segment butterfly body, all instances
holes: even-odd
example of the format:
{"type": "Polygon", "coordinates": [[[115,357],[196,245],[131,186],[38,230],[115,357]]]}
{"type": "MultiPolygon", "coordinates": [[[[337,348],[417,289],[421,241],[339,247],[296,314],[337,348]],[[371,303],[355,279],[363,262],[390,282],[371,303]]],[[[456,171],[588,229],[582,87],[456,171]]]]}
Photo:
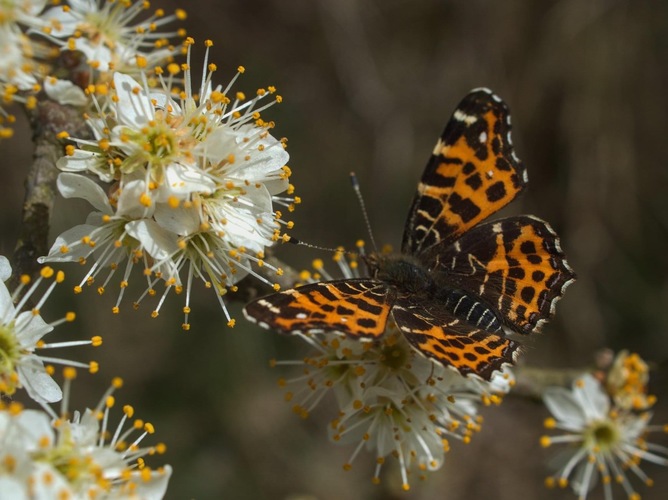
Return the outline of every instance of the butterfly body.
{"type": "Polygon", "coordinates": [[[423,294],[433,293],[437,285],[428,269],[423,266],[415,257],[393,254],[385,255],[376,253],[372,253],[364,258],[370,276],[391,286],[399,287],[404,293],[415,294],[423,294]]]}
{"type": "Polygon", "coordinates": [[[365,258],[370,276],[392,289],[392,294],[401,305],[406,301],[427,304],[429,309],[443,309],[460,318],[461,322],[466,322],[476,327],[484,326],[487,331],[496,332],[502,330],[502,324],[492,308],[477,296],[452,286],[454,280],[447,271],[429,269],[418,261],[415,257],[397,254],[383,255],[373,253],[365,258]]]}
{"type": "Polygon", "coordinates": [[[477,89],[466,96],[458,106],[435,147],[418,186],[405,226],[401,253],[388,255],[375,253],[364,256],[370,277],[309,284],[265,297],[248,304],[244,310],[246,317],[264,327],[286,333],[299,332],[338,331],[352,337],[373,341],[381,336],[392,318],[409,343],[419,352],[466,375],[474,375],[489,379],[494,371],[515,361],[520,345],[505,335],[507,331],[525,334],[537,332],[552,315],[557,301],[576,276],[567,263],[556,234],[547,223],[533,216],[516,216],[489,222],[482,221],[515,198],[528,183],[525,167],[515,154],[510,137],[510,116],[506,104],[487,89],[477,89]]]}

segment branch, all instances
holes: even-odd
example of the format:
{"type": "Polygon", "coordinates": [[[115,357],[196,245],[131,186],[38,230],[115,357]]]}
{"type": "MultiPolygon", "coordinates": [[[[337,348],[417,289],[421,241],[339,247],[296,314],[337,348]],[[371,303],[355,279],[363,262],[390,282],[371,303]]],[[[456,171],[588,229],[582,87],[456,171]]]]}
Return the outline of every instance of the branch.
{"type": "Polygon", "coordinates": [[[89,137],[90,133],[80,110],[69,106],[65,106],[44,98],[32,109],[25,109],[33,131],[33,140],[35,147],[32,164],[28,172],[25,183],[26,192],[23,207],[21,228],[13,258],[13,273],[12,280],[15,285],[23,273],[35,278],[41,267],[37,262],[37,257],[47,254],[49,249],[48,243],[50,215],[52,211],[56,194],[56,180],[59,172],[55,163],[64,153],[64,144],[56,135],[65,130],[72,136],[83,138],[89,137]]]}

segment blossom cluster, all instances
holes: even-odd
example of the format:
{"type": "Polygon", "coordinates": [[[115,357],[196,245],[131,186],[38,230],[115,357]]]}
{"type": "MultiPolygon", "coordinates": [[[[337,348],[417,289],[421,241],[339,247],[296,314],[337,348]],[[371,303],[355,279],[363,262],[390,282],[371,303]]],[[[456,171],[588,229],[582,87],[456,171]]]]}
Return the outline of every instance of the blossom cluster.
{"type": "Polygon", "coordinates": [[[279,275],[281,270],[264,263],[264,248],[281,240],[283,227],[292,227],[272,205],[283,203],[290,211],[297,199],[276,196],[284,191],[292,192],[284,140],[277,140],[269,133],[275,124],[262,118],[262,111],[280,100],[273,87],[258,90],[251,99],[241,92],[231,93],[231,85],[244,70],[242,66],[227,88],[213,85],[212,78],[217,66],[208,63],[208,42],[202,84],[197,92],[193,87],[189,58],[193,40],[187,39],[188,61],[183,65],[169,64],[164,73],[159,67],[155,71],[159,84],[153,88],[144,72],[138,81],[129,75],[117,72],[110,87],[98,86],[92,95],[98,111],[87,119],[94,139],[75,138],[57,165],[63,172],[58,179],[58,187],[64,198],[85,198],[95,209],[85,223],[66,231],[57,238],[48,255],[41,262],[85,262],[92,254],[96,259],[75,291],[80,292],[83,284],[92,285],[105,269],[111,269],[102,283],[96,286],[101,294],[117,270],[121,273],[119,294],[113,310],[118,313],[134,265],[140,264],[146,280],[145,292],[135,302],[135,307],[147,296],[155,295],[157,282],[163,282],[166,288],[151,315],[157,316],[169,290],[185,291],[183,328],[188,330],[192,282],[197,278],[214,290],[230,326],[234,325],[222,297],[247,275],[254,275],[271,287],[278,286],[253,270],[253,264],[279,275]],[[180,81],[186,86],[182,91],[177,87],[180,81]]]}
{"type": "Polygon", "coordinates": [[[649,442],[646,437],[653,432],[668,432],[668,425],[650,425],[652,414],[650,410],[656,399],[647,392],[648,367],[638,355],[621,351],[607,374],[585,373],[574,382],[571,390],[559,387],[549,388],[544,395],[544,403],[553,415],[544,422],[547,430],[563,432],[556,435],[546,435],[541,438],[541,444],[545,447],[561,444],[568,446],[552,461],[556,472],[545,481],[548,487],[571,485],[577,496],[583,500],[601,479],[606,500],[613,499],[613,483],[620,484],[628,499],[639,500],[640,496],[633,485],[629,472],[649,487],[654,483],[639,466],[642,461],[668,466],[668,447],[649,442]]]}
{"type": "Polygon", "coordinates": [[[95,336],[89,340],[81,340],[47,343],[42,339],[57,326],[75,320],[75,314],[69,311],[64,317],[49,323],[45,322],[40,315],[40,310],[59,283],[62,283],[65,277],[62,271],[55,272],[50,266],[43,268],[39,277],[32,284],[29,276],[21,276],[19,285],[10,293],[5,283],[11,276],[11,268],[8,261],[4,256],[0,256],[0,395],[13,396],[18,389],[24,389],[29,397],[38,402],[55,402],[62,399],[62,391],[52,377],[55,363],[71,367],[86,368],[94,374],[98,369],[98,364],[94,361],[87,363],[51,357],[42,353],[51,349],[85,345],[99,346],[102,342],[101,336],[95,336]],[[45,292],[38,298],[43,283],[49,283],[45,292]],[[29,301],[37,301],[33,307],[27,308],[29,301]]]}
{"type": "Polygon", "coordinates": [[[68,409],[69,403],[70,385],[76,374],[74,368],[66,368],[65,373],[65,394],[59,415],[49,405],[43,404],[42,410],[24,409],[20,402],[0,403],[0,488],[3,498],[27,499],[74,498],[105,498],[110,499],[133,498],[163,498],[171,473],[171,468],[167,466],[153,470],[145,464],[143,457],[150,454],[163,453],[165,449],[164,443],[149,447],[139,446],[145,437],[154,433],[153,425],[140,419],[133,419],[134,409],[128,405],[123,406],[123,415],[115,428],[110,425],[110,416],[115,404],[114,391],[123,385],[121,379],[114,379],[110,388],[95,407],[70,414],[68,409]]]}
{"type": "MultiPolygon", "coordinates": [[[[292,378],[281,378],[279,383],[286,391],[286,399],[292,402],[294,412],[304,419],[328,393],[333,393],[338,409],[328,428],[330,439],[336,443],[353,445],[353,451],[343,469],[349,470],[363,448],[375,454],[376,465],[372,481],[379,483],[382,468],[388,459],[397,459],[404,491],[410,488],[409,476],[414,473],[423,479],[426,472],[438,470],[444,463],[451,441],[468,443],[481,428],[482,422],[478,407],[499,404],[514,382],[513,374],[507,369],[494,373],[490,381],[475,377],[464,377],[455,370],[433,362],[415,351],[395,325],[390,324],[379,342],[362,342],[331,331],[297,335],[310,347],[310,353],[299,360],[273,360],[272,366],[301,366],[300,374],[292,378]]],[[[345,278],[358,276],[356,260],[346,260],[340,251],[334,258],[345,278]]],[[[316,274],[303,273],[302,278],[308,281],[322,277],[332,278],[319,259],[314,264],[316,274]]]]}
{"type": "MultiPolygon", "coordinates": [[[[141,61],[157,65],[171,61],[182,49],[173,43],[170,38],[186,36],[184,30],[160,31],[166,24],[185,19],[186,13],[180,9],[168,16],[161,8],[147,15],[146,11],[150,6],[149,2],[140,1],[74,0],[50,2],[43,0],[11,0],[2,3],[0,10],[0,91],[3,103],[19,102],[30,108],[36,106],[36,94],[42,90],[51,98],[63,104],[85,107],[89,102],[79,87],[110,80],[114,71],[137,72],[141,61]],[[66,66],[69,74],[63,75],[66,66]],[[58,72],[59,78],[53,76],[58,72]]],[[[13,132],[11,125],[16,118],[0,106],[0,138],[12,137],[13,132]]]]}

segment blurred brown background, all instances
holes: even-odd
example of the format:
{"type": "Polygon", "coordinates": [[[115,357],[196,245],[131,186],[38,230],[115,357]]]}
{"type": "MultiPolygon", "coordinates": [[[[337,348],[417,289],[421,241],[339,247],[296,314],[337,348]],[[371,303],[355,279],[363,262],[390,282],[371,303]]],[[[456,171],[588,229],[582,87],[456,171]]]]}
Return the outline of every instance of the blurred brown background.
{"type": "MultiPolygon", "coordinates": [[[[529,169],[530,188],[503,213],[533,213],[549,221],[556,229],[579,279],[559,305],[557,317],[537,339],[530,339],[523,362],[533,366],[586,367],[602,347],[637,351],[655,366],[651,390],[660,396],[654,420],[668,423],[666,360],[668,356],[668,167],[667,117],[668,101],[668,3],[637,0],[511,0],[506,2],[422,0],[300,0],[155,2],[153,7],[184,7],[190,14],[185,26],[201,47],[205,37],[215,41],[211,60],[218,65],[218,83],[225,83],[240,63],[248,69],[235,88],[249,92],[260,86],[276,85],[285,102],[268,113],[277,123],[276,136],[288,136],[293,180],[304,203],[294,215],[296,237],[323,246],[351,245],[367,233],[347,175],[352,169],[359,175],[377,240],[399,246],[408,204],[435,140],[456,104],[472,87],[487,86],[500,95],[512,109],[516,150],[529,169]]],[[[306,422],[293,415],[274,381],[289,372],[267,368],[269,357],[300,358],[299,343],[247,325],[235,303],[238,326],[229,331],[212,295],[199,289],[193,308],[191,332],[181,332],[181,297],[170,297],[159,319],[149,319],[150,304],[135,312],[128,304],[118,317],[109,313],[116,297],[110,292],[101,298],[91,289],[76,297],[66,293],[50,305],[51,319],[72,308],[79,313],[75,328],[60,327],[59,337],[102,335],[106,344],[93,353],[103,366],[96,377],[81,375],[76,389],[79,406],[94,404],[111,377],[120,374],[127,383],[116,399],[136,406],[138,416],[154,422],[157,439],[169,444],[164,460],[175,468],[167,498],[292,499],[460,499],[573,498],[571,491],[548,491],[543,488],[548,452],[537,445],[547,411],[537,403],[509,396],[502,406],[485,411],[486,424],[470,446],[454,444],[444,467],[422,483],[415,479],[410,493],[400,493],[396,471],[386,465],[382,485],[372,486],[373,456],[362,453],[351,472],[341,470],[352,449],[329,444],[324,427],[336,408],[325,403],[306,422]]],[[[7,255],[13,251],[22,201],[22,176],[31,154],[30,131],[19,122],[16,139],[0,143],[3,182],[0,252],[7,255]]],[[[60,200],[54,218],[53,234],[82,221],[85,205],[60,200]]],[[[642,467],[657,482],[652,490],[638,485],[644,498],[662,498],[668,485],[668,470],[650,465],[642,467]]],[[[283,246],[278,255],[300,268],[326,253],[283,246]]],[[[81,270],[73,265],[65,267],[73,285],[81,270]]],[[[90,351],[78,350],[71,357],[88,359],[90,351]]],[[[603,498],[599,488],[590,498],[603,498]]]]}

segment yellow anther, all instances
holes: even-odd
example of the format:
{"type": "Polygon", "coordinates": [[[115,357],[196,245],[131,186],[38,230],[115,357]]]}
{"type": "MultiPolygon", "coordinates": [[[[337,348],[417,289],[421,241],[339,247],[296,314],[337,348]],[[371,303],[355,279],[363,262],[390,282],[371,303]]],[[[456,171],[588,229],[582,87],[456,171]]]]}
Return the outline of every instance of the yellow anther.
{"type": "Polygon", "coordinates": [[[73,367],[65,367],[63,370],[63,374],[64,378],[68,380],[72,380],[76,378],[77,374],[76,369],[73,367]]]}

